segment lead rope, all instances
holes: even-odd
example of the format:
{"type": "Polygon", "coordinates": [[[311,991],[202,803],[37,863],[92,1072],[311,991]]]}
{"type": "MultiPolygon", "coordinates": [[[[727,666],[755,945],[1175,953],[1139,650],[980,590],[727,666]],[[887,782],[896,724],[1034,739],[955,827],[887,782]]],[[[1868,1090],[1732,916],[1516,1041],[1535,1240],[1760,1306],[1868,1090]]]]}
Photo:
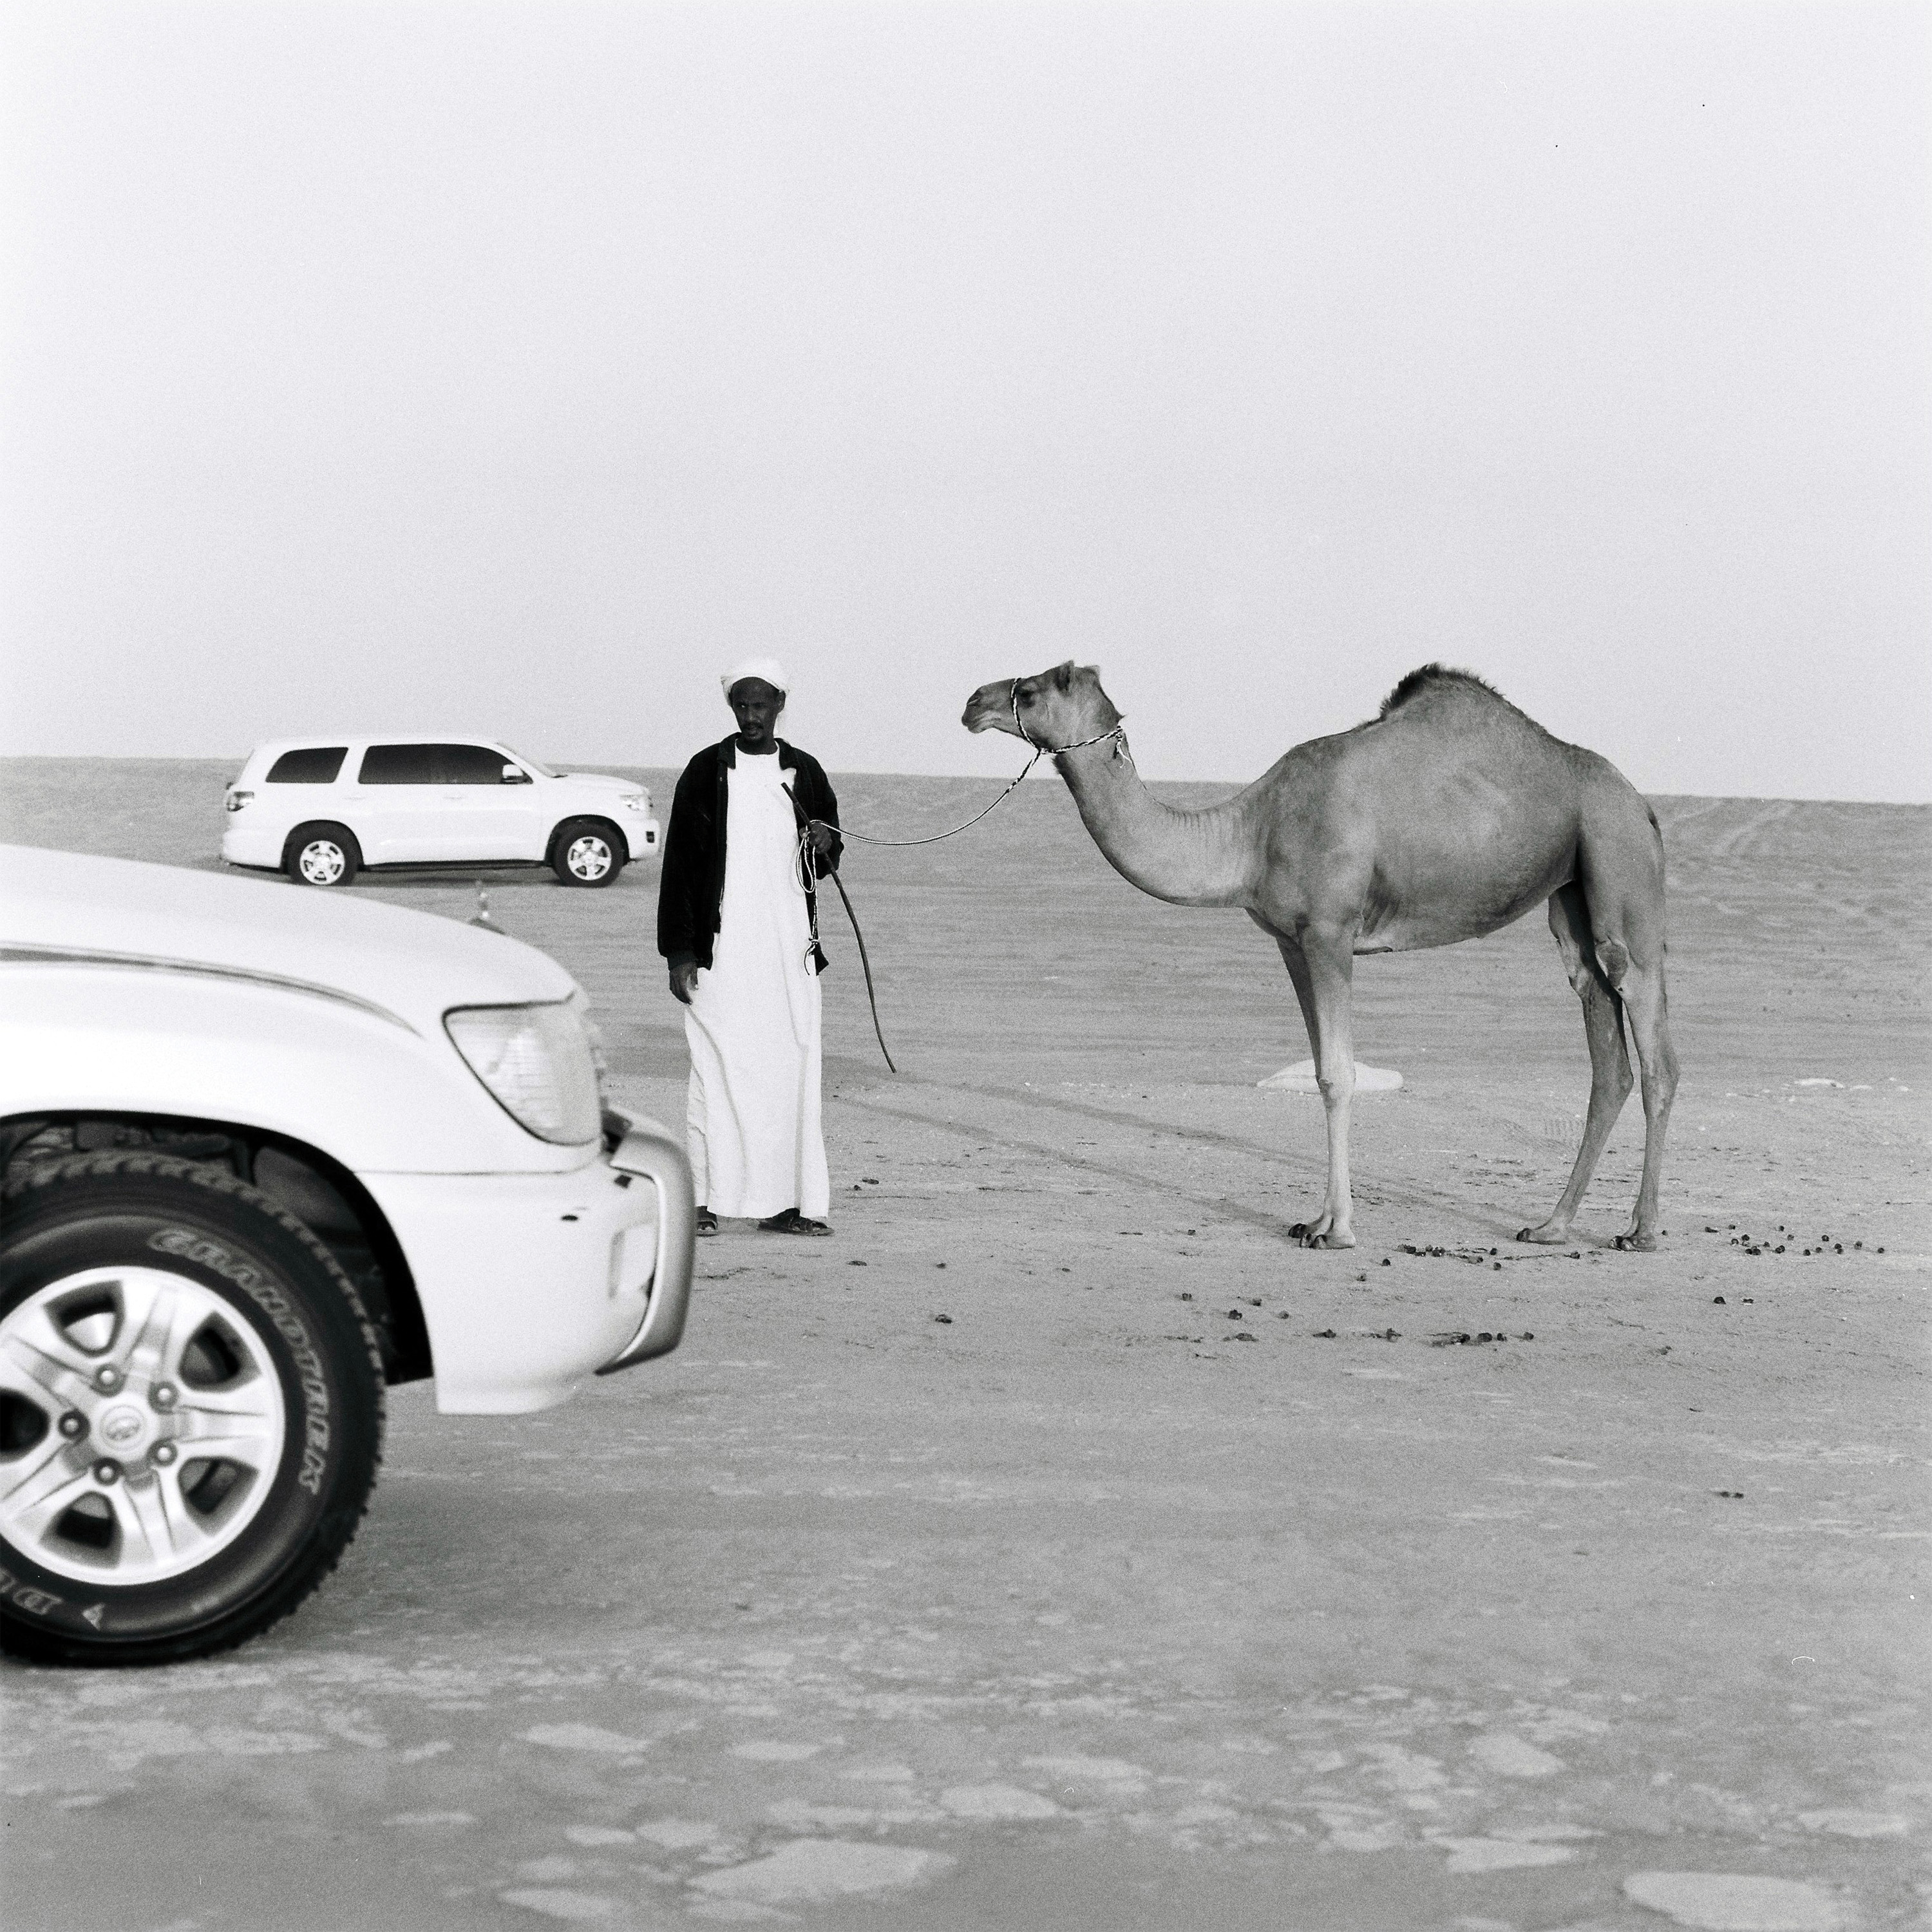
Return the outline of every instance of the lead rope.
{"type": "MultiPolygon", "coordinates": [[[[944,842],[981,823],[1024,782],[1040,758],[1115,740],[1124,751],[1126,744],[1122,722],[1089,740],[1060,747],[1044,746],[1032,739],[1019,718],[1017,679],[1014,680],[1010,695],[1016,731],[1033,749],[1033,756],[1022,772],[983,811],[962,824],[940,834],[913,839],[888,839],[860,832],[840,826],[826,826],[843,838],[882,847],[913,848],[944,842]]],[[[859,949],[875,1034],[890,1070],[898,1072],[882,1034],[868,953],[862,930],[836,865],[828,868],[850,922],[859,949]]],[[[809,895],[814,865],[809,836],[813,826],[827,823],[808,818],[795,797],[787,790],[800,824],[799,856],[801,881],[809,895]]]]}
{"type": "MultiPolygon", "coordinates": [[[[859,950],[874,1031],[889,1070],[896,1074],[897,1069],[884,1040],[878,1010],[874,986],[863,934],[850,898],[836,866],[828,871],[840,896],[853,928],[859,950]]],[[[810,847],[811,828],[818,821],[802,818],[799,845],[800,860],[802,872],[808,878],[813,858],[810,847]]]]}
{"type": "MultiPolygon", "coordinates": [[[[811,881],[814,874],[814,855],[810,839],[814,825],[824,823],[809,818],[788,788],[787,792],[799,824],[797,853],[800,882],[814,906],[812,940],[806,955],[806,964],[814,966],[820,945],[816,930],[815,896],[811,881]]],[[[878,1011],[874,986],[863,934],[836,865],[828,872],[839,893],[858,945],[875,1034],[889,1070],[896,1074],[897,1070],[885,1042],[878,1011]]]]}

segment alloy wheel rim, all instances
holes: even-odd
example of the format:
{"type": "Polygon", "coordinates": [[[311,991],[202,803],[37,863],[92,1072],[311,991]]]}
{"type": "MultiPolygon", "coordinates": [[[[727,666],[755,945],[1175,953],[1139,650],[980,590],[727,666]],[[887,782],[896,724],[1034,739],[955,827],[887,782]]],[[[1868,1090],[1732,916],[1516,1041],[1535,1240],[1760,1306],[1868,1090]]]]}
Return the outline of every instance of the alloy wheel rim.
{"type": "Polygon", "coordinates": [[[201,1566],[234,1541],[259,1515],[273,1485],[287,1436],[286,1405],[279,1375],[262,1339],[230,1301],[194,1279],[160,1268],[94,1268],[63,1276],[27,1297],[0,1320],[0,1530],[10,1549],[63,1578],[121,1587],[160,1582],[201,1566]]]}
{"type": "Polygon", "coordinates": [[[314,884],[328,885],[338,882],[346,868],[346,856],[340,846],[330,841],[314,841],[305,846],[299,856],[298,866],[304,878],[314,884]]]}
{"type": "Polygon", "coordinates": [[[566,863],[574,875],[584,879],[600,878],[610,869],[610,853],[607,842],[593,835],[584,835],[572,842],[566,852],[566,863]]]}

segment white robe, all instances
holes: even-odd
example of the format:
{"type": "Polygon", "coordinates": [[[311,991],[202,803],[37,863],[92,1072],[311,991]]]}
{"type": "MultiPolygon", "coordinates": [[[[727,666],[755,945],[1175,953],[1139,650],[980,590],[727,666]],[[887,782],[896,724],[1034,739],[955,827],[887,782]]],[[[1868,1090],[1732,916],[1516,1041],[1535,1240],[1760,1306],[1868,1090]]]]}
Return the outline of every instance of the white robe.
{"type": "Polygon", "coordinates": [[[821,991],[812,966],[807,902],[800,873],[797,823],[789,796],[789,779],[776,754],[749,755],[740,750],[728,772],[725,876],[712,967],[700,970],[684,1022],[692,1064],[687,1111],[688,1144],[698,1201],[721,1216],[764,1219],[792,1208],[820,1220],[829,1213],[829,1177],[821,1118],[821,991]]]}

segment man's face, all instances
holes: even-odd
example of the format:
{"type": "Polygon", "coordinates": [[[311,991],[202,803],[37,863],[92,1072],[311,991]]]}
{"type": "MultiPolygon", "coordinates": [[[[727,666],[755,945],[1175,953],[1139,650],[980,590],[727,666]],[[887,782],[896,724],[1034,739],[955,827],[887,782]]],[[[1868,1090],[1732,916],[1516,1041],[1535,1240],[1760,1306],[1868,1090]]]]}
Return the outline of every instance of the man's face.
{"type": "Polygon", "coordinates": [[[776,721],[784,704],[783,694],[764,680],[747,677],[733,685],[727,699],[737,722],[740,741],[746,749],[760,751],[774,743],[776,721]]]}

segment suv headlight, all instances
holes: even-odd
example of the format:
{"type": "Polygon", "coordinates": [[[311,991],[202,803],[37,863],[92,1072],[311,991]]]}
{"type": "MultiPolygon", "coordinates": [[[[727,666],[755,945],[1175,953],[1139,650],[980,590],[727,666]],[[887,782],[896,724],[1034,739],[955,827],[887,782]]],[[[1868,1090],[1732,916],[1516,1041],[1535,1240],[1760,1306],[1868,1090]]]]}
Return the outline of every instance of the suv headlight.
{"type": "Polygon", "coordinates": [[[452,1010],[443,1016],[446,1029],[461,1057],[500,1106],[532,1135],[552,1143],[577,1144],[598,1139],[602,1124],[597,1071],[587,1023],[574,1002],[554,1004],[471,1007],[452,1010]]]}
{"type": "Polygon", "coordinates": [[[640,812],[647,812],[650,806],[650,800],[648,791],[621,795],[620,802],[625,808],[640,812]]]}

